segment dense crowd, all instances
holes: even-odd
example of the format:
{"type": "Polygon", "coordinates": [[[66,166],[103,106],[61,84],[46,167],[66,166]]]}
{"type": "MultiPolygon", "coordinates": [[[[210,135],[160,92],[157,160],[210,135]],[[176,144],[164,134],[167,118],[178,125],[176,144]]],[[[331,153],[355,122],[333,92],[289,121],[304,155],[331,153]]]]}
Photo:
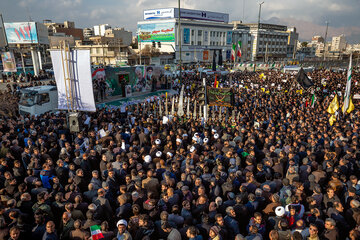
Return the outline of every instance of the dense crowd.
{"type": "MultiPolygon", "coordinates": [[[[0,239],[68,240],[73,239],[95,239],[100,235],[91,235],[90,228],[98,225],[103,239],[132,240],[158,239],[225,240],[242,239],[255,240],[268,239],[275,240],[360,239],[360,188],[359,169],[360,149],[359,145],[360,119],[359,105],[354,98],[355,110],[348,114],[338,113],[336,122],[331,126],[326,110],[335,94],[344,93],[347,73],[316,70],[308,74],[315,85],[309,89],[301,89],[295,79],[295,75],[276,71],[266,71],[261,79],[258,72],[237,72],[217,77],[220,87],[232,87],[235,94],[234,108],[210,107],[207,121],[200,117],[173,116],[165,119],[160,115],[158,99],[127,107],[126,111],[101,109],[94,113],[83,114],[81,118],[82,132],[72,134],[67,127],[65,113],[48,113],[41,116],[19,116],[3,117],[0,126],[1,145],[0,152],[0,239]],[[317,96],[315,104],[310,104],[313,95],[317,96]]],[[[202,75],[184,75],[185,97],[189,99],[192,114],[202,75]]],[[[352,93],[359,93],[360,73],[355,69],[352,79],[352,93]]],[[[207,85],[213,85],[215,76],[207,76],[207,85]]],[[[161,100],[163,116],[165,98],[161,100]]],[[[173,107],[168,99],[168,111],[173,107]]]]}

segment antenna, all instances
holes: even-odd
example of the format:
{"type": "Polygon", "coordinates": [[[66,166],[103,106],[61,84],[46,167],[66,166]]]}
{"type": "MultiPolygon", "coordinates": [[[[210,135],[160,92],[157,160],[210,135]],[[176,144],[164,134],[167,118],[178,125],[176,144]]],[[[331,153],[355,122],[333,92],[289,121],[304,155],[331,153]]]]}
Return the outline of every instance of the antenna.
{"type": "Polygon", "coordinates": [[[32,22],[32,19],[30,13],[28,5],[26,8],[27,8],[27,13],[29,17],[29,22],[32,22]]]}

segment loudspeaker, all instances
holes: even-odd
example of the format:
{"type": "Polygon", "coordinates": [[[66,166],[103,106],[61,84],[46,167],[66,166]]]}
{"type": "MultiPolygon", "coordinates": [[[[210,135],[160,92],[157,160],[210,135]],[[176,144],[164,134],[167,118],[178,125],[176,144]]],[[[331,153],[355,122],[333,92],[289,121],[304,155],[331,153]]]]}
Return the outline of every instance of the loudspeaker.
{"type": "Polygon", "coordinates": [[[80,127],[79,113],[69,113],[67,116],[68,121],[68,125],[70,132],[75,133],[80,132],[80,129],[81,125],[80,127]]]}

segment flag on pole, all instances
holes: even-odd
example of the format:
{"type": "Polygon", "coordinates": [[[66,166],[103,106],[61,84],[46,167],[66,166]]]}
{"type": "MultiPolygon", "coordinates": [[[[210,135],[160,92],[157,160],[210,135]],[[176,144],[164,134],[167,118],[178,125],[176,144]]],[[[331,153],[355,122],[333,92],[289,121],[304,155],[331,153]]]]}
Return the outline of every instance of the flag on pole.
{"type": "Polygon", "coordinates": [[[237,55],[240,59],[242,54],[241,51],[241,41],[238,41],[237,50],[237,55]]]}
{"type": "Polygon", "coordinates": [[[236,44],[235,46],[235,44],[232,44],[231,56],[231,60],[234,61],[235,61],[236,44]]]}
{"type": "Polygon", "coordinates": [[[98,225],[94,225],[90,227],[91,234],[92,240],[94,240],[103,239],[104,237],[100,229],[100,226],[98,225]]]}
{"type": "Polygon", "coordinates": [[[334,98],[331,102],[327,110],[328,113],[331,114],[335,114],[335,113],[339,108],[339,104],[337,96],[337,93],[334,98]]]}
{"type": "Polygon", "coordinates": [[[313,94],[311,100],[311,107],[314,108],[317,98],[315,94],[313,94]]]}
{"type": "Polygon", "coordinates": [[[219,82],[217,80],[217,75],[215,75],[214,87],[213,85],[214,88],[218,88],[219,82]]]}
{"type": "Polygon", "coordinates": [[[345,103],[344,104],[342,107],[342,110],[344,114],[345,112],[345,111],[348,113],[350,113],[355,109],[354,105],[352,101],[352,97],[350,97],[349,101],[349,105],[347,109],[348,110],[345,110],[345,103]]]}
{"type": "Polygon", "coordinates": [[[351,91],[352,71],[352,53],[350,56],[349,66],[347,76],[347,80],[345,92],[344,97],[344,106],[342,110],[344,115],[347,110],[348,110],[349,106],[350,97],[351,91]]]}

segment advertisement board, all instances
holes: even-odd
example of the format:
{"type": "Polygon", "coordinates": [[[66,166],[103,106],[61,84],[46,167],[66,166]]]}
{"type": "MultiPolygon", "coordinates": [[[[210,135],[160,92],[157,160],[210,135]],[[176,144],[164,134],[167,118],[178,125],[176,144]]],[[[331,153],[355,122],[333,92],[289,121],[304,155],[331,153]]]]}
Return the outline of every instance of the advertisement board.
{"type": "Polygon", "coordinates": [[[203,61],[207,61],[209,58],[209,51],[208,50],[204,50],[203,53],[203,61]]]}
{"type": "Polygon", "coordinates": [[[184,28],[183,33],[183,43],[186,44],[190,44],[190,29],[188,28],[184,28]]]}
{"type": "Polygon", "coordinates": [[[211,106],[218,106],[229,107],[233,106],[233,101],[234,101],[233,97],[233,93],[231,88],[217,88],[207,87],[207,95],[208,105],[211,106]]]}
{"type": "Polygon", "coordinates": [[[1,57],[3,65],[4,72],[17,72],[17,70],[14,56],[12,52],[3,52],[1,55],[1,57]]]}
{"type": "Polygon", "coordinates": [[[226,44],[228,45],[232,43],[232,31],[227,31],[226,40],[226,44]]]}
{"type": "Polygon", "coordinates": [[[144,20],[156,19],[165,18],[174,18],[174,8],[166,8],[164,9],[160,9],[148,10],[144,10],[144,20]]]}
{"type": "Polygon", "coordinates": [[[4,23],[7,40],[9,44],[21,44],[34,43],[38,43],[38,39],[37,35],[36,26],[35,22],[18,22],[16,23],[4,23]]]}
{"type": "MultiPolygon", "coordinates": [[[[181,18],[191,19],[202,20],[220,22],[225,22],[225,23],[229,22],[229,14],[214,12],[198,10],[186,9],[181,8],[181,18]]],[[[178,18],[178,8],[167,8],[163,9],[160,9],[144,10],[144,20],[156,19],[173,18],[178,18]]]]}
{"type": "Polygon", "coordinates": [[[174,42],[175,40],[175,23],[173,22],[166,22],[162,23],[154,23],[138,24],[138,33],[139,31],[138,40],[140,42],[153,42],[151,41],[159,42],[157,41],[164,42],[174,42]]]}

